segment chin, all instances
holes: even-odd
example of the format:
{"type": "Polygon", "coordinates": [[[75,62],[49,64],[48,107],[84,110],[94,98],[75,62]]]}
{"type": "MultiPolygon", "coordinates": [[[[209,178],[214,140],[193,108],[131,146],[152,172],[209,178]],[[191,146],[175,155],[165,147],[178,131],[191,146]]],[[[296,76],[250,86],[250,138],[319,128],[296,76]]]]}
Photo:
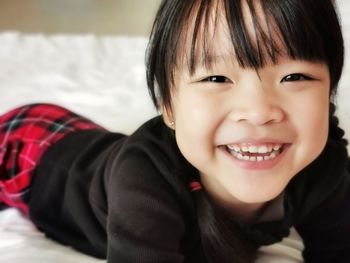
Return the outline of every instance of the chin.
{"type": "Polygon", "coordinates": [[[284,189],[285,188],[271,189],[261,189],[257,190],[248,189],[244,192],[243,193],[241,192],[236,195],[236,198],[240,200],[240,201],[244,203],[251,204],[265,203],[270,201],[274,199],[279,196],[284,189]]]}

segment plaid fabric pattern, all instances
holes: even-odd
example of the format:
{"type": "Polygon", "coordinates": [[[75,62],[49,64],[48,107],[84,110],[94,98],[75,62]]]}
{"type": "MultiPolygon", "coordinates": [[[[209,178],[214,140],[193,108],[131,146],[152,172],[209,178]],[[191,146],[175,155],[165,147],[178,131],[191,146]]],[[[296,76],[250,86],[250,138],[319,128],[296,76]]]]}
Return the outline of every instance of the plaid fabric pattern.
{"type": "Polygon", "coordinates": [[[91,129],[103,129],[102,127],[68,110],[58,106],[49,104],[32,104],[17,108],[5,114],[0,117],[0,205],[5,205],[18,208],[27,215],[28,207],[25,201],[28,197],[31,179],[31,172],[35,169],[36,165],[45,151],[54,143],[73,131],[91,129]]]}

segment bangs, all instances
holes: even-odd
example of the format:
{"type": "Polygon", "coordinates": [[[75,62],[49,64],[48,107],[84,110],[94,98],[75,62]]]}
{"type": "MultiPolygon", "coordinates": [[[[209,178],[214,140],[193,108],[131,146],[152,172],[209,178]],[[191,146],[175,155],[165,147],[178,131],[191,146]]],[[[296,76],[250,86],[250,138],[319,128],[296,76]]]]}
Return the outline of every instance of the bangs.
{"type": "Polygon", "coordinates": [[[177,71],[187,68],[192,75],[198,66],[211,67],[216,61],[217,52],[223,52],[234,55],[236,61],[242,67],[259,68],[269,63],[277,63],[280,56],[286,56],[295,59],[318,62],[325,62],[328,66],[331,78],[331,88],[334,93],[341,75],[344,59],[344,44],[338,17],[332,0],[195,0],[191,1],[177,0],[163,0],[156,17],[153,27],[146,55],[147,71],[147,83],[153,102],[158,109],[161,105],[171,108],[171,101],[172,89],[175,88],[174,76],[177,71]],[[217,50],[213,45],[218,29],[223,24],[225,36],[229,39],[229,50],[217,50]]]}
{"type": "Polygon", "coordinates": [[[233,53],[239,65],[244,68],[260,68],[269,63],[278,63],[278,58],[282,55],[295,59],[311,61],[326,61],[325,49],[323,45],[323,41],[321,36],[314,24],[310,24],[309,14],[301,7],[301,1],[276,1],[272,0],[256,1],[251,0],[243,1],[228,1],[203,1],[197,6],[192,6],[192,12],[196,12],[193,21],[193,32],[188,29],[185,34],[186,38],[192,37],[190,46],[185,44],[190,41],[178,41],[183,44],[178,47],[178,51],[177,60],[179,65],[183,65],[180,60],[185,58],[185,62],[188,66],[190,73],[193,74],[198,65],[203,65],[209,69],[216,61],[215,51],[210,47],[214,39],[218,25],[223,19],[228,28],[227,34],[231,41],[233,50],[228,53],[233,53]],[[247,27],[247,13],[249,17],[248,22],[253,26],[247,27]],[[243,4],[246,4],[245,9],[243,4]]]}

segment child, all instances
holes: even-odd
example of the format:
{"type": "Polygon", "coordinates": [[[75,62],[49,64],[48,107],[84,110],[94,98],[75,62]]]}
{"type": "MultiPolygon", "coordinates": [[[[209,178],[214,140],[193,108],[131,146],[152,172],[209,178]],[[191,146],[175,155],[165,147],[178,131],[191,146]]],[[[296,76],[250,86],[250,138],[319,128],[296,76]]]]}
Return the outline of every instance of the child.
{"type": "Polygon", "coordinates": [[[338,20],[331,0],[254,1],[250,0],[201,0],[194,1],[164,0],[156,17],[147,55],[147,70],[148,84],[154,103],[163,114],[147,122],[130,136],[109,132],[88,120],[56,105],[37,104],[18,107],[0,118],[1,168],[0,200],[5,204],[20,208],[49,237],[96,257],[105,258],[111,263],[160,262],[255,262],[258,247],[278,242],[289,234],[289,230],[293,225],[304,240],[303,256],[306,262],[350,262],[350,191],[349,160],[346,148],[347,143],[335,117],[334,97],[343,66],[343,42],[338,20]]]}

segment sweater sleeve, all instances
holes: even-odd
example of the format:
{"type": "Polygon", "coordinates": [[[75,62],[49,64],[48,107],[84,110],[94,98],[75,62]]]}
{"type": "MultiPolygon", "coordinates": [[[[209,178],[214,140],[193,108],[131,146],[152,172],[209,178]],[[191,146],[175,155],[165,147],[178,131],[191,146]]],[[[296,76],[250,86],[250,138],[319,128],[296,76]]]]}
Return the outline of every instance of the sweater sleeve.
{"type": "MultiPolygon", "coordinates": [[[[137,134],[128,138],[119,134],[113,134],[96,131],[83,131],[66,136],[46,153],[36,171],[33,180],[30,202],[30,216],[36,226],[48,236],[83,252],[101,258],[107,258],[108,263],[153,263],[206,262],[197,258],[203,258],[195,217],[195,211],[191,195],[184,180],[179,177],[188,173],[187,169],[176,169],[183,166],[182,159],[178,160],[178,154],[169,154],[171,142],[167,139],[158,140],[162,136],[162,130],[155,126],[156,135],[148,131],[148,125],[137,134]]],[[[149,126],[154,127],[152,121],[149,126]]]]}
{"type": "Polygon", "coordinates": [[[350,187],[349,160],[346,153],[342,150],[333,149],[326,154],[337,161],[333,162],[324,162],[327,155],[320,158],[324,160],[314,175],[314,180],[308,181],[307,186],[309,189],[309,197],[301,198],[298,211],[300,220],[295,226],[303,240],[305,248],[303,252],[303,256],[306,263],[350,262],[350,187]],[[325,163],[330,164],[325,168],[325,163]],[[333,158],[336,156],[340,158],[333,158]],[[302,210],[308,212],[301,212],[302,210]]]}
{"type": "Polygon", "coordinates": [[[132,151],[130,155],[121,155],[121,157],[114,160],[108,173],[110,174],[107,184],[108,202],[108,211],[107,234],[108,241],[107,258],[109,263],[123,262],[124,263],[149,263],[162,262],[173,263],[184,262],[184,257],[181,253],[181,240],[184,234],[185,226],[180,205],[176,199],[176,195],[174,190],[162,175],[163,171],[159,169],[158,164],[153,162],[146,154],[141,151],[132,151]]]}

